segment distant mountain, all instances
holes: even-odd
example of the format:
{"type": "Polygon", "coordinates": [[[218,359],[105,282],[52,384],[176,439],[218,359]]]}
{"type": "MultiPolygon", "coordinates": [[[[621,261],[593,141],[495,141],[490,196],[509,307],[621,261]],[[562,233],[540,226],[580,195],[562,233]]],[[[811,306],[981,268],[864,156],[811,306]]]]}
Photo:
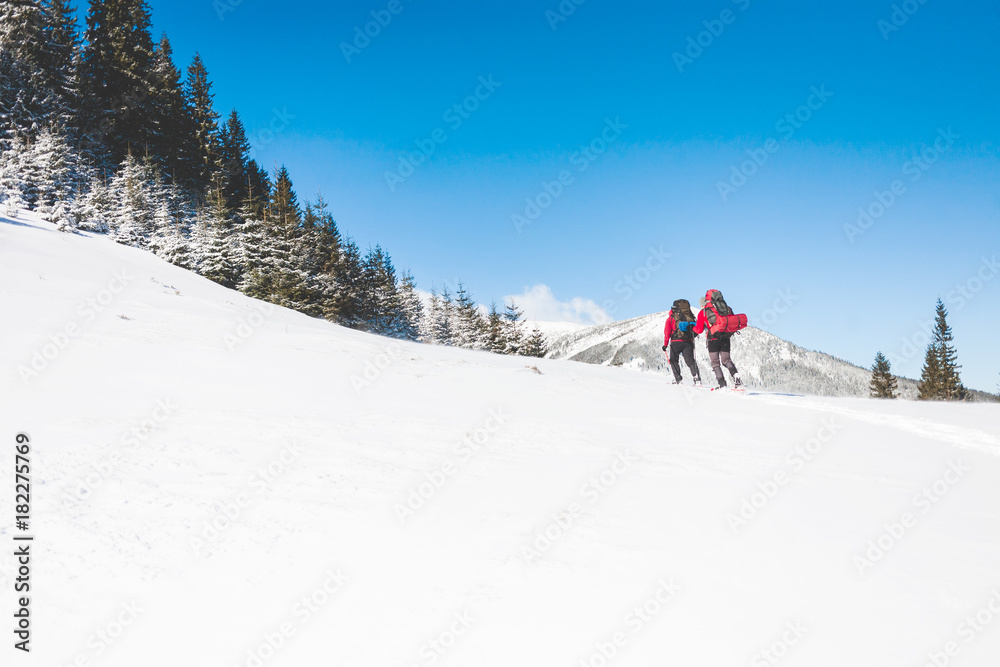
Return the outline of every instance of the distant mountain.
{"type": "MultiPolygon", "coordinates": [[[[732,357],[744,381],[751,387],[770,391],[831,396],[869,396],[870,370],[824,353],[808,350],[754,327],[748,327],[732,337],[732,357]]],[[[549,357],[663,373],[669,379],[671,375],[665,353],[661,350],[664,324],[669,312],[665,311],[627,320],[600,325],[550,338],[549,357]]],[[[715,382],[703,336],[696,341],[696,357],[704,384],[714,386],[715,382]]],[[[917,380],[898,378],[899,391],[902,398],[917,398],[917,380]]],[[[690,373],[682,361],[681,365],[685,384],[690,384],[690,373]]],[[[991,400],[990,395],[980,392],[972,392],[977,400],[991,400]]]]}

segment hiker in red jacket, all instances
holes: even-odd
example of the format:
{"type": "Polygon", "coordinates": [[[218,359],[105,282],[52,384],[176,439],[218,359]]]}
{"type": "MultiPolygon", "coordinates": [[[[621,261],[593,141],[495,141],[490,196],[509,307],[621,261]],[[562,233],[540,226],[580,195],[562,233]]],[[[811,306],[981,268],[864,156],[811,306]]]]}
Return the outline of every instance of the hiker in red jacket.
{"type": "Polygon", "coordinates": [[[701,309],[698,315],[693,331],[696,336],[708,330],[707,345],[712,367],[720,389],[728,386],[722,369],[723,365],[731,374],[734,384],[734,389],[743,389],[743,384],[738,371],[730,356],[732,333],[726,332],[711,333],[710,328],[710,313],[713,319],[715,314],[708,311],[714,306],[709,302],[714,291],[728,312],[721,315],[731,315],[732,311],[725,304],[719,292],[710,289],[706,296],[700,298],[699,302],[701,309]]]}
{"type": "Polygon", "coordinates": [[[700,372],[694,357],[694,329],[695,318],[687,300],[679,299],[674,302],[665,325],[663,351],[669,350],[669,363],[674,376],[674,384],[681,384],[682,378],[680,366],[678,362],[681,355],[692,373],[694,386],[701,386],[700,372]]]}

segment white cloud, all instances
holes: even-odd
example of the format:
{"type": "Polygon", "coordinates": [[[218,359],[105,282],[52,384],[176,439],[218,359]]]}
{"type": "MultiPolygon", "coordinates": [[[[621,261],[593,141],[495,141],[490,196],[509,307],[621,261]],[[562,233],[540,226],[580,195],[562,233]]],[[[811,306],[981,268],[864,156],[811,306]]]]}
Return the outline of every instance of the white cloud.
{"type": "Polygon", "coordinates": [[[520,295],[508,295],[504,300],[514,299],[518,306],[523,309],[526,320],[545,322],[565,322],[585,325],[606,324],[614,319],[593,300],[575,297],[567,301],[560,301],[554,295],[550,287],[543,284],[538,284],[528,288],[520,295]]]}

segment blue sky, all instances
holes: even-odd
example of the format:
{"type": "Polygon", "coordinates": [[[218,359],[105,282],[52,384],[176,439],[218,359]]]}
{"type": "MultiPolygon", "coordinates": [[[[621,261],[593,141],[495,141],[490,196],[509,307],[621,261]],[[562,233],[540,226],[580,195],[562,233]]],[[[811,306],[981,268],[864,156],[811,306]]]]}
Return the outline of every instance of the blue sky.
{"type": "Polygon", "coordinates": [[[461,278],[481,302],[522,293],[530,316],[591,321],[608,312],[615,320],[663,310],[676,298],[695,300],[709,288],[721,288],[732,306],[780,337],[867,366],[880,349],[894,361],[894,372],[918,375],[925,341],[921,328],[940,296],[949,307],[964,379],[973,388],[996,390],[1000,363],[994,342],[1000,323],[1000,224],[1000,172],[997,123],[1000,8],[994,2],[762,2],[758,0],[656,3],[620,2],[426,2],[421,0],[276,3],[263,0],[152,1],[154,30],[168,33],[182,68],[198,49],[213,77],[218,112],[239,109],[262,164],[286,163],[302,200],[322,190],[342,228],[363,246],[378,242],[427,289],[461,278]],[[345,53],[343,46],[379,16],[378,34],[345,53]],[[400,159],[420,159],[410,174],[400,159]],[[872,214],[858,225],[859,208],[872,214]]]}

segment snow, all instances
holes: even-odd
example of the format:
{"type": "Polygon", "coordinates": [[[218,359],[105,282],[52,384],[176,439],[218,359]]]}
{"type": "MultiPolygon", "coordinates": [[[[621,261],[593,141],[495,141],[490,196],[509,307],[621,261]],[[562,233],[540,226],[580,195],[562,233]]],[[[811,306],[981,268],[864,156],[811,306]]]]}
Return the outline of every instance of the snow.
{"type": "Polygon", "coordinates": [[[558,321],[525,320],[525,329],[528,331],[537,328],[550,340],[566,335],[580,332],[590,328],[591,325],[582,324],[574,322],[558,321]]]}
{"type": "MultiPolygon", "coordinates": [[[[758,328],[750,326],[731,337],[732,357],[744,381],[750,386],[775,392],[807,393],[829,396],[869,396],[871,370],[859,367],[827,354],[804,349],[758,328]]],[[[568,332],[550,339],[548,357],[670,374],[667,358],[661,347],[663,343],[663,329],[669,311],[627,319],[568,332]]],[[[706,384],[716,384],[703,335],[696,342],[695,353],[702,379],[706,384]]],[[[915,398],[917,394],[917,381],[898,377],[898,391],[903,398],[915,398]]],[[[681,367],[684,380],[690,384],[690,372],[682,360],[681,367]]],[[[981,392],[971,392],[978,401],[988,397],[981,392]]]]}
{"type": "MultiPolygon", "coordinates": [[[[30,217],[0,223],[0,342],[8,360],[0,384],[6,447],[0,476],[12,480],[13,434],[24,430],[32,437],[32,664],[133,666],[340,665],[698,665],[919,666],[943,658],[963,667],[994,667],[1000,646],[1000,406],[781,395],[752,390],[745,396],[669,386],[667,376],[551,359],[527,359],[384,339],[265,305],[102,236],[58,234],[51,224],[30,217]],[[871,539],[889,547],[880,559],[858,571],[871,539]],[[730,519],[752,500],[760,507],[735,531],[730,519]],[[398,508],[422,493],[423,506],[401,521],[398,508]],[[37,352],[38,376],[21,377],[37,352]]],[[[12,525],[0,523],[0,587],[6,619],[12,611],[12,525]]]]}

